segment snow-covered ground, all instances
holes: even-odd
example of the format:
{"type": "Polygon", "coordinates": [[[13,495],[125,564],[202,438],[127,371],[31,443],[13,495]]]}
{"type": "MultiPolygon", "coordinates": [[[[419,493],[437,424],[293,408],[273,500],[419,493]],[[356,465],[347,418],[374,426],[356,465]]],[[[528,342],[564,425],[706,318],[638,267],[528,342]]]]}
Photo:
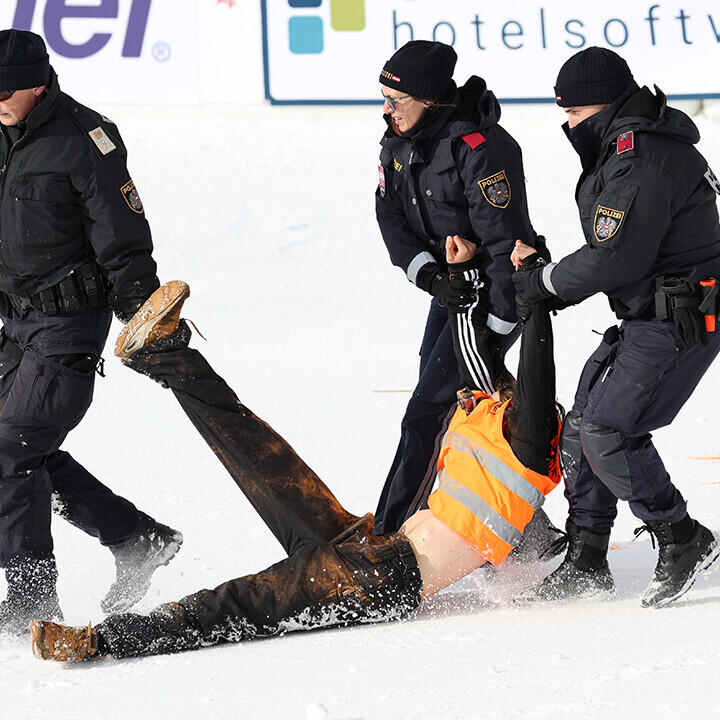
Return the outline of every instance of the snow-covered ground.
{"type": "MultiPolygon", "coordinates": [[[[393,454],[407,392],[413,387],[427,298],[391,266],[374,221],[373,193],[377,180],[377,143],[383,127],[378,108],[308,108],[186,109],[104,109],[123,130],[131,170],[153,228],[162,280],[187,279],[193,290],[185,312],[208,338],[195,342],[246,403],[282,433],[354,513],[373,510],[393,454]]],[[[683,601],[661,611],[641,610],[638,598],[653,569],[656,557],[648,541],[629,542],[639,522],[622,506],[609,559],[618,585],[617,600],[518,609],[509,602],[514,592],[541,576],[549,566],[506,567],[492,580],[480,570],[402,623],[311,633],[141,660],[70,666],[35,660],[27,642],[0,641],[0,718],[192,718],[201,717],[330,719],[438,718],[716,718],[719,714],[720,571],[703,576],[683,601]]],[[[186,541],[176,560],[158,571],[140,610],[264,567],[280,558],[282,551],[167,392],[122,367],[106,349],[108,377],[97,382],[96,399],[86,420],[70,437],[65,447],[115,490],[161,520],[182,530],[186,541]]],[[[523,146],[531,217],[559,257],[582,242],[572,193],[580,164],[559,128],[563,114],[554,107],[505,107],[503,122],[523,146]]],[[[720,455],[716,416],[720,363],[711,369],[672,427],[655,435],[669,470],[688,499],[691,513],[720,531],[720,455]]],[[[102,619],[99,602],[115,571],[110,553],[59,519],[54,521],[60,597],[67,621],[78,624],[102,619]]],[[[605,301],[596,298],[561,314],[555,319],[559,399],[569,407],[582,363],[613,319],[605,301]]],[[[717,172],[720,167],[720,123],[700,114],[701,148],[717,172]]],[[[566,502],[558,490],[545,506],[557,525],[564,522],[566,502]]]]}

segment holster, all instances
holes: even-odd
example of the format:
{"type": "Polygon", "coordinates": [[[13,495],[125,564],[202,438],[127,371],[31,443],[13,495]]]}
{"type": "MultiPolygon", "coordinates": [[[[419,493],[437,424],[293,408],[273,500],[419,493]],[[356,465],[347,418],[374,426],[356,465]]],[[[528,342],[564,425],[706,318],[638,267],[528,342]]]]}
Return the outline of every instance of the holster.
{"type": "MultiPolygon", "coordinates": [[[[658,277],[655,282],[655,315],[658,320],[672,320],[675,312],[679,310],[695,309],[707,319],[712,318],[717,318],[720,311],[720,290],[717,279],[711,278],[699,282],[690,278],[658,277]]],[[[710,325],[706,320],[706,328],[711,332],[710,325]]]]}
{"type": "Polygon", "coordinates": [[[48,315],[59,315],[91,309],[100,309],[108,306],[107,291],[108,287],[102,271],[94,260],[89,260],[71,272],[56,284],[29,297],[17,295],[10,293],[3,293],[8,302],[17,312],[22,313],[31,308],[48,315]]]}

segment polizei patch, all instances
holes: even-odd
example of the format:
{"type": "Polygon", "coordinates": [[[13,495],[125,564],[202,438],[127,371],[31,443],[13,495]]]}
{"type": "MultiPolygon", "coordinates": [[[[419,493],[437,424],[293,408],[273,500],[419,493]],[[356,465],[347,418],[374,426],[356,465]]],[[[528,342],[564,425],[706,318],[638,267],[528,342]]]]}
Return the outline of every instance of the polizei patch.
{"type": "Polygon", "coordinates": [[[134,182],[131,180],[123,186],[122,185],[121,192],[131,210],[141,215],[144,211],[143,204],[135,187],[134,182]]]}
{"type": "Polygon", "coordinates": [[[511,190],[509,181],[503,169],[501,171],[487,178],[477,181],[486,200],[492,205],[499,208],[504,208],[508,206],[511,198],[511,190]]]}
{"type": "Polygon", "coordinates": [[[379,189],[381,197],[385,197],[386,193],[386,184],[384,168],[381,164],[378,165],[379,179],[379,189]]]}
{"type": "Polygon", "coordinates": [[[598,206],[595,217],[594,226],[594,235],[599,242],[604,242],[616,234],[624,218],[625,212],[602,206],[598,206]]]}

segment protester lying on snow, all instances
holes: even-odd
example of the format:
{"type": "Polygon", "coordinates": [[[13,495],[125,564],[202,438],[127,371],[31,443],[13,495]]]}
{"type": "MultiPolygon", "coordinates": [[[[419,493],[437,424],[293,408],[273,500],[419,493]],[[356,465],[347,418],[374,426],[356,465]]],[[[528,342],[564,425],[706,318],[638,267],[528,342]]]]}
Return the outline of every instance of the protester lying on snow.
{"type": "MultiPolygon", "coordinates": [[[[190,329],[177,317],[190,288],[176,281],[158,290],[119,337],[116,351],[128,366],[170,388],[194,424],[287,552],[288,558],[257,574],[242,577],[163,605],[146,616],[128,613],[111,615],[98,625],[76,628],[35,620],[31,627],[33,652],[43,659],[82,661],[109,655],[118,658],[176,652],[212,644],[272,636],[291,631],[402,619],[426,599],[486,563],[499,566],[512,551],[537,559],[537,545],[547,546],[553,537],[548,520],[539,508],[560,477],[556,452],[560,423],[556,404],[552,325],[544,304],[534,305],[524,326],[517,383],[508,383],[508,400],[466,389],[442,445],[438,467],[438,485],[426,508],[411,516],[398,532],[372,536],[373,516],[356,517],[345,510],[322,482],[281,437],[243,405],[197,350],[189,349],[190,329]]],[[[455,344],[462,375],[474,389],[479,372],[478,334],[488,330],[478,298],[479,272],[472,268],[473,245],[457,237],[448,239],[448,262],[454,262],[452,280],[461,288],[459,305],[451,308],[455,344]]],[[[514,255],[527,256],[522,270],[541,262],[528,246],[519,246],[514,255]]]]}

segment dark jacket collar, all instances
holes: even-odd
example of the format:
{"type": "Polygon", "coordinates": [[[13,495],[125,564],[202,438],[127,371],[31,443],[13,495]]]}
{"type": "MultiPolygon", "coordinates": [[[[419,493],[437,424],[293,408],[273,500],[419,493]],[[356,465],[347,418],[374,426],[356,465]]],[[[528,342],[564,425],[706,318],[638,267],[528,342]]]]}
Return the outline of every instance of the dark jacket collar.
{"type": "Polygon", "coordinates": [[[381,144],[400,142],[411,142],[414,147],[420,150],[425,147],[446,128],[449,127],[449,133],[453,138],[474,130],[482,130],[497,124],[501,113],[500,106],[494,94],[488,89],[484,79],[477,76],[471,76],[462,87],[457,88],[453,85],[452,92],[435,111],[427,112],[427,116],[420,121],[414,132],[406,136],[399,136],[393,131],[390,114],[383,115],[388,127],[381,144]]]}
{"type": "Polygon", "coordinates": [[[562,129],[580,158],[583,171],[588,172],[595,166],[604,154],[602,150],[609,130],[617,114],[631,96],[639,90],[637,84],[633,83],[620,97],[607,107],[578,124],[574,128],[570,128],[568,122],[563,124],[562,129]]]}
{"type": "Polygon", "coordinates": [[[24,121],[18,123],[17,127],[21,129],[23,139],[28,137],[39,127],[47,122],[54,112],[59,92],[59,85],[56,73],[51,67],[50,75],[44,96],[40,103],[34,108],[33,108],[24,121]]]}
{"type": "Polygon", "coordinates": [[[416,124],[407,133],[399,134],[394,130],[391,114],[386,112],[383,117],[388,127],[384,137],[395,137],[405,140],[415,142],[431,139],[439,133],[457,111],[458,91],[454,90],[453,94],[436,106],[426,108],[416,124]]]}
{"type": "Polygon", "coordinates": [[[689,144],[696,144],[699,139],[699,133],[693,121],[684,113],[674,108],[668,107],[666,97],[662,91],[655,85],[655,95],[645,86],[640,88],[634,83],[628,90],[609,106],[581,123],[571,130],[566,122],[563,126],[563,130],[580,157],[584,172],[588,172],[602,162],[613,147],[619,134],[630,131],[651,133],[667,135],[689,144]]]}

